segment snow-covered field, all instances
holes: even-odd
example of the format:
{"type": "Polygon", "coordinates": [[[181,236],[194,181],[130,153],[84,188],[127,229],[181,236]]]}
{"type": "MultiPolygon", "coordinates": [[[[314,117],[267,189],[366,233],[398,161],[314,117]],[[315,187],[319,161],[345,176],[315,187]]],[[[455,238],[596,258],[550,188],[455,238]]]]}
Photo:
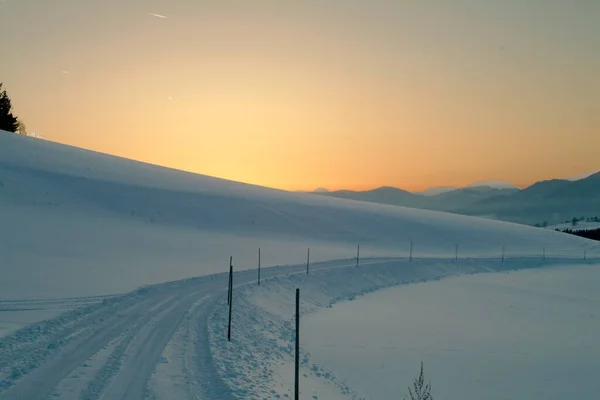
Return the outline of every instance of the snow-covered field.
{"type": "Polygon", "coordinates": [[[596,377],[600,367],[600,345],[597,339],[600,332],[600,264],[584,266],[556,266],[535,270],[467,276],[389,289],[307,316],[303,323],[303,344],[310,353],[312,362],[330,367],[342,382],[352,382],[352,387],[368,399],[400,398],[418,372],[419,362],[424,361],[426,377],[432,381],[434,398],[453,400],[505,399],[562,400],[577,398],[596,398],[600,387],[596,377]]]}
{"type": "MultiPolygon", "coordinates": [[[[173,399],[275,398],[289,396],[290,370],[289,300],[292,288],[299,284],[308,296],[303,311],[313,311],[359,294],[389,286],[457,274],[572,263],[582,259],[584,249],[589,259],[600,256],[598,244],[570,235],[513,224],[421,210],[341,200],[263,188],[177,171],[6,133],[0,134],[0,336],[0,399],[173,399]],[[224,273],[232,255],[236,271],[235,321],[234,340],[231,346],[223,342],[222,315],[227,283],[224,273]],[[265,284],[255,287],[257,252],[260,246],[263,266],[281,266],[264,270],[265,284]],[[311,275],[303,274],[306,253],[311,248],[311,275]],[[352,259],[360,243],[362,264],[357,269],[352,259]],[[411,240],[415,251],[413,263],[407,260],[411,240]],[[458,243],[460,262],[452,261],[458,243]],[[499,261],[504,247],[506,261],[499,261]]],[[[304,390],[322,398],[351,397],[354,391],[324,365],[317,366],[304,357],[304,390]]]]}
{"type": "Polygon", "coordinates": [[[600,262],[573,267],[571,260],[514,260],[503,263],[498,260],[417,260],[374,260],[357,267],[322,269],[312,273],[279,277],[263,285],[244,288],[234,303],[235,329],[231,344],[226,341],[227,311],[223,300],[216,308],[210,323],[211,341],[221,379],[242,399],[290,398],[293,387],[293,374],[279,375],[293,363],[295,287],[301,291],[302,394],[305,399],[380,399],[401,398],[418,371],[420,361],[424,359],[429,377],[434,381],[436,398],[455,399],[570,399],[574,392],[590,399],[598,388],[592,374],[600,368],[600,348],[594,339],[600,332],[600,323],[597,312],[600,301],[597,291],[600,280],[600,262]],[[399,285],[399,287],[371,294],[375,290],[399,285]],[[420,282],[448,278],[432,284],[420,282]]]}

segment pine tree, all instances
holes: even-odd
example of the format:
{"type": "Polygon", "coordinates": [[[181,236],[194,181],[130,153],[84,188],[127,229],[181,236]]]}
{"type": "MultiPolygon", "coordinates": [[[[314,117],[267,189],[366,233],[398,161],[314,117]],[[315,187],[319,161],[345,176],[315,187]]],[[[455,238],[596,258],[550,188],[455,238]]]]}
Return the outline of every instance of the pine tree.
{"type": "Polygon", "coordinates": [[[2,91],[2,83],[0,83],[0,130],[3,130],[11,132],[16,132],[19,127],[19,122],[17,118],[11,113],[12,107],[11,101],[6,92],[7,91],[2,91]]]}

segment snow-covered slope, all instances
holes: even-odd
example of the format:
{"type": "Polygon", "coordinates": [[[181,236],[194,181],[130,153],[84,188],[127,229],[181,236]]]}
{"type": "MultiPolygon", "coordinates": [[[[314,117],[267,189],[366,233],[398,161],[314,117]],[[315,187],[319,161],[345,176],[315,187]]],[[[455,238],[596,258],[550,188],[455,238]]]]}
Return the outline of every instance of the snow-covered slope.
{"type": "MultiPolygon", "coordinates": [[[[280,351],[290,347],[289,336],[262,337],[251,330],[254,316],[274,329],[290,325],[286,317],[271,319],[281,295],[302,283],[304,291],[321,297],[312,303],[315,307],[381,287],[461,273],[534,267],[581,258],[585,249],[589,258],[600,255],[597,243],[566,234],[524,226],[463,216],[273,190],[164,168],[7,133],[0,133],[0,326],[4,337],[0,338],[0,399],[66,398],[79,399],[243,399],[253,383],[259,382],[264,397],[286,392],[289,386],[289,356],[280,351]],[[222,307],[227,285],[226,275],[213,275],[227,269],[230,254],[235,258],[235,337],[255,341],[238,353],[222,339],[222,307]],[[302,266],[283,266],[263,270],[264,284],[239,297],[239,289],[256,285],[257,248],[261,248],[262,266],[305,263],[307,246],[311,246],[311,260],[339,259],[314,265],[309,276],[302,266]],[[280,361],[285,364],[260,365],[251,348],[274,350],[268,361],[280,361]],[[18,320],[14,316],[36,311],[55,318],[35,323],[42,315],[18,320]],[[361,244],[361,266],[357,269],[351,259],[361,244]],[[249,303],[258,307],[242,317],[239,311],[249,303]],[[123,295],[105,296],[154,283],[123,295]],[[374,256],[405,257],[400,260],[381,260],[374,256]],[[410,242],[414,249],[412,262],[407,259],[410,242]],[[454,261],[457,244],[460,262],[454,261]],[[506,261],[499,260],[504,249],[506,261]],[[19,329],[19,323],[32,325],[19,329]]],[[[332,398],[337,388],[324,367],[304,372],[312,377],[320,398],[332,398]]],[[[341,387],[342,395],[351,389],[341,387]]]]}
{"type": "Polygon", "coordinates": [[[406,255],[412,239],[416,253],[422,256],[453,254],[455,242],[459,242],[463,255],[498,255],[503,245],[514,254],[539,254],[544,246],[567,253],[579,254],[586,241],[557,233],[499,222],[441,213],[280,191],[179,171],[7,133],[0,133],[0,238],[4,245],[1,257],[0,298],[54,297],[124,292],[137,286],[221,271],[226,268],[229,255],[233,255],[238,268],[254,268],[256,248],[263,247],[263,262],[268,265],[303,262],[308,245],[314,259],[346,258],[352,255],[357,244],[361,244],[364,255],[406,255]]]}

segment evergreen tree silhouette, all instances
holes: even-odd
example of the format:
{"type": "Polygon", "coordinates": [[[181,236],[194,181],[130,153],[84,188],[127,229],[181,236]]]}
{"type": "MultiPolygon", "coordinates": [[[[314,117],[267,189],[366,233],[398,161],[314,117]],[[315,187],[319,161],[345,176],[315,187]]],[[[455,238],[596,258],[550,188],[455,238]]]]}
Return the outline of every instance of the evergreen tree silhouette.
{"type": "Polygon", "coordinates": [[[2,83],[0,83],[0,130],[3,130],[11,132],[16,132],[19,126],[19,122],[16,116],[12,115],[12,106],[11,101],[6,92],[7,91],[2,91],[2,83]]]}

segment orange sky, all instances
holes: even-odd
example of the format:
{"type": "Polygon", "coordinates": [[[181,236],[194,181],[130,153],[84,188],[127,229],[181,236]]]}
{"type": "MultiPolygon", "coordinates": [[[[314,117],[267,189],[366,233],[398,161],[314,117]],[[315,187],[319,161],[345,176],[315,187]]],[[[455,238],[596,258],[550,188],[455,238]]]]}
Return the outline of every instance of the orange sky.
{"type": "Polygon", "coordinates": [[[363,189],[386,185],[418,190],[440,185],[464,186],[478,180],[504,179],[521,186],[552,177],[565,177],[600,168],[600,23],[600,2],[581,1],[493,0],[434,1],[344,0],[269,1],[117,0],[7,0],[0,4],[0,77],[13,100],[16,114],[49,140],[228,179],[293,190],[307,190],[322,186],[332,189],[363,189]]]}

